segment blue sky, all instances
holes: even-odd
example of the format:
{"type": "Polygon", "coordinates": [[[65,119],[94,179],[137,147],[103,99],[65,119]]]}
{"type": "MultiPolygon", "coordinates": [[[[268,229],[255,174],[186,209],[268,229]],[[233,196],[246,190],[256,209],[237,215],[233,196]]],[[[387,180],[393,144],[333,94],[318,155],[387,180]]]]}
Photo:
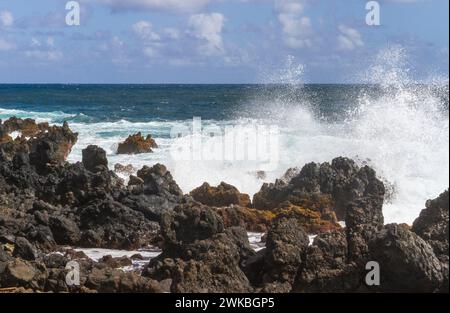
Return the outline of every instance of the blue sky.
{"type": "Polygon", "coordinates": [[[0,83],[253,83],[285,81],[291,79],[301,69],[301,81],[317,83],[335,83],[358,82],[362,72],[366,74],[373,64],[380,61],[380,54],[389,49],[400,49],[411,77],[416,80],[426,81],[435,77],[448,79],[449,29],[448,0],[379,0],[381,26],[366,25],[366,0],[78,0],[81,10],[79,26],[67,26],[66,21],[66,0],[0,0],[0,83]]]}

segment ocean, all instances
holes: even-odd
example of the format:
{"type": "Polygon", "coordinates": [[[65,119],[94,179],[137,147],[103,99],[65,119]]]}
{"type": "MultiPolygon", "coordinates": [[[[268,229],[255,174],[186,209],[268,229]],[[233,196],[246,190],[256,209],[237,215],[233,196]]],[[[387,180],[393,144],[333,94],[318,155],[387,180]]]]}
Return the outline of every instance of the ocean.
{"type": "MultiPolygon", "coordinates": [[[[313,85],[291,84],[240,85],[0,85],[0,119],[4,120],[12,116],[25,117],[57,124],[68,121],[71,128],[80,136],[69,157],[70,162],[81,161],[81,150],[92,143],[101,146],[107,153],[110,167],[117,163],[133,165],[136,170],[144,165],[165,164],[185,193],[205,182],[216,185],[224,181],[251,195],[257,192],[264,182],[272,182],[291,167],[301,168],[305,163],[331,161],[334,157],[343,156],[352,158],[360,164],[372,166],[390,191],[384,207],[385,222],[402,222],[411,224],[424,206],[427,199],[434,198],[449,186],[449,152],[448,85],[389,84],[365,85],[313,85]],[[201,128],[209,131],[199,134],[203,149],[210,152],[219,147],[227,149],[226,128],[239,133],[235,126],[270,127],[277,130],[276,158],[271,166],[261,175],[259,163],[249,158],[244,161],[218,158],[206,159],[182,159],[173,154],[173,146],[190,145],[196,133],[173,136],[173,129],[182,128],[193,130],[201,118],[201,128]],[[116,155],[118,143],[134,132],[152,135],[159,146],[153,153],[134,155],[116,155]],[[212,138],[209,129],[217,129],[212,138]]],[[[230,148],[235,152],[241,149],[255,151],[261,148],[257,140],[250,140],[239,146],[230,148]]]]}

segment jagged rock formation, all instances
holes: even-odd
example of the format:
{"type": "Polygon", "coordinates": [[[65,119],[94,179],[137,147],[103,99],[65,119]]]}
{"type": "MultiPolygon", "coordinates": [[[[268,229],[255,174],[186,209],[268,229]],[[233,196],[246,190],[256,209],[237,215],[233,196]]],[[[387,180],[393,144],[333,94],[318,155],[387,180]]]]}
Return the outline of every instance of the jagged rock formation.
{"type": "Polygon", "coordinates": [[[156,148],[158,147],[154,139],[149,134],[145,139],[140,132],[130,136],[123,142],[118,144],[118,149],[117,154],[133,154],[148,153],[153,152],[152,148],[156,148]]]}
{"type": "Polygon", "coordinates": [[[305,165],[300,171],[292,170],[273,184],[265,184],[250,203],[249,198],[230,185],[223,183],[216,188],[205,184],[186,197],[165,166],[160,164],[138,170],[136,176],[131,175],[127,187],[114,172],[109,170],[105,150],[92,145],[83,150],[83,161],[71,165],[65,159],[78,138],[65,123],[60,127],[14,118],[0,124],[0,287],[13,291],[94,292],[373,292],[448,292],[448,216],[449,208],[448,191],[429,201],[412,227],[394,224],[385,225],[382,212],[384,186],[370,167],[359,167],[350,159],[338,158],[329,163],[305,165]],[[130,259],[106,257],[97,262],[90,261],[81,252],[67,251],[62,255],[49,252],[61,251],[62,246],[74,246],[131,249],[142,247],[152,243],[159,243],[163,252],[151,261],[142,273],[121,271],[119,267],[129,265],[130,259]],[[77,260],[81,267],[80,286],[68,286],[65,281],[67,262],[77,260]],[[267,231],[265,248],[257,252],[250,248],[246,230],[267,231]],[[380,265],[381,285],[366,286],[366,263],[374,261],[380,265]],[[310,245],[308,234],[318,234],[310,245]],[[338,220],[345,220],[346,228],[339,227],[338,220]],[[19,136],[11,136],[12,132],[21,132],[19,136]]]}

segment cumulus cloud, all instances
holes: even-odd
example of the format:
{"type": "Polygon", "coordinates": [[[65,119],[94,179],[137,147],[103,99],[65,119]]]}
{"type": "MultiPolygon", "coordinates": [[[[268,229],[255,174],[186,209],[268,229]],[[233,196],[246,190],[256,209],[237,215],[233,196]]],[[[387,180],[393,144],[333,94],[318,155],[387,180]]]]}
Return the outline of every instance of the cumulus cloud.
{"type": "Polygon", "coordinates": [[[146,21],[139,21],[132,26],[132,28],[136,35],[138,35],[142,40],[151,41],[155,41],[160,40],[160,36],[155,32],[153,31],[153,27],[151,23],[146,21]]]}
{"type": "Polygon", "coordinates": [[[225,18],[222,14],[218,13],[212,13],[210,14],[198,14],[192,15],[189,19],[189,25],[191,34],[195,37],[206,42],[205,44],[200,47],[201,51],[205,54],[210,55],[224,52],[224,46],[222,36],[222,30],[225,22],[225,18]]]}
{"type": "MultiPolygon", "coordinates": [[[[129,0],[125,1],[121,0],[94,0],[95,2],[103,4],[109,6],[112,10],[116,11],[133,10],[161,10],[168,11],[189,12],[196,11],[208,4],[211,0],[129,0]]],[[[92,0],[88,1],[92,3],[92,0]]]]}
{"type": "Polygon", "coordinates": [[[303,48],[312,46],[312,41],[311,39],[313,31],[310,18],[303,14],[304,6],[301,0],[275,0],[275,8],[277,12],[277,17],[282,29],[283,38],[286,45],[291,48],[303,48]]]}
{"type": "Polygon", "coordinates": [[[0,10],[0,26],[8,27],[12,26],[14,22],[14,18],[11,12],[6,10],[2,10],[1,12],[0,10]]]}
{"type": "Polygon", "coordinates": [[[355,29],[344,25],[339,25],[339,29],[340,33],[337,38],[338,42],[338,49],[341,50],[350,51],[356,49],[356,48],[364,46],[364,42],[363,42],[361,34],[355,29]]]}
{"type": "Polygon", "coordinates": [[[63,53],[60,51],[52,50],[50,51],[35,50],[31,51],[25,51],[25,55],[30,58],[36,59],[42,61],[49,61],[49,62],[62,60],[61,59],[63,58],[63,53]]]}
{"type": "Polygon", "coordinates": [[[59,51],[60,50],[55,49],[55,42],[54,37],[50,36],[43,39],[39,39],[35,37],[32,37],[28,49],[23,51],[23,54],[28,58],[44,62],[52,62],[61,60],[64,56],[63,52],[59,51]]]}

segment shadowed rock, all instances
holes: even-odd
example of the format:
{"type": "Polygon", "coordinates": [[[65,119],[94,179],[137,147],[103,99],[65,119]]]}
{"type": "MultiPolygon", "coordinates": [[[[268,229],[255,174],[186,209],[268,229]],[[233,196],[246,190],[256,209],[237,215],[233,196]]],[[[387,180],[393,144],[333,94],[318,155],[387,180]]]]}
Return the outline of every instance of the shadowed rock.
{"type": "Polygon", "coordinates": [[[240,268],[241,256],[252,250],[247,246],[242,246],[242,242],[238,242],[240,237],[236,231],[230,233],[224,230],[223,223],[220,217],[211,209],[200,204],[190,203],[176,208],[173,212],[164,214],[161,225],[164,242],[162,254],[156,258],[151,260],[143,274],[157,280],[172,279],[171,292],[248,292],[252,290],[247,278],[240,268]]]}
{"type": "Polygon", "coordinates": [[[94,145],[90,145],[85,149],[82,150],[82,163],[86,169],[92,172],[96,172],[103,171],[108,169],[108,161],[106,156],[106,152],[100,147],[94,145]]]}

